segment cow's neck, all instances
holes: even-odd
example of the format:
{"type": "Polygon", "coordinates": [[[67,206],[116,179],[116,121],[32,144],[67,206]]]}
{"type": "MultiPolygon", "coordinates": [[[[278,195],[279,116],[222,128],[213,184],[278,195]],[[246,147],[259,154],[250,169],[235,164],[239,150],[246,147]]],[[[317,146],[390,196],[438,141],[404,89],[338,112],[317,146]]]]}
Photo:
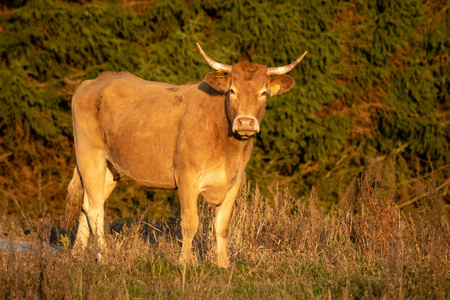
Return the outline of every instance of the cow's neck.
{"type": "Polygon", "coordinates": [[[236,153],[236,155],[240,155],[245,152],[250,150],[251,151],[253,144],[253,138],[245,139],[246,140],[238,138],[237,138],[233,136],[228,136],[227,141],[228,139],[228,143],[225,144],[228,146],[228,151],[230,151],[230,155],[232,153],[236,153]]]}

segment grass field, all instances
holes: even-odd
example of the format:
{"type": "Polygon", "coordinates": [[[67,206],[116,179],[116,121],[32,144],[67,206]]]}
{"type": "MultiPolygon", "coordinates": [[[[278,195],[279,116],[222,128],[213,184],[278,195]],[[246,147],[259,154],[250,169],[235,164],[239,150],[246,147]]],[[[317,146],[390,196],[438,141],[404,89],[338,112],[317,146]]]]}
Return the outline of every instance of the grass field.
{"type": "Polygon", "coordinates": [[[0,238],[32,245],[26,252],[0,251],[0,299],[141,299],[152,298],[237,299],[241,298],[360,299],[374,298],[393,299],[448,299],[450,292],[450,229],[442,193],[437,190],[432,180],[418,181],[417,188],[423,197],[403,212],[396,204],[395,172],[388,163],[374,166],[341,193],[338,204],[326,215],[317,206],[317,197],[313,187],[308,202],[293,198],[288,192],[273,186],[269,195],[261,195],[257,187],[245,186],[240,193],[233,212],[229,242],[231,265],[228,270],[215,267],[215,239],[212,233],[214,208],[200,202],[199,207],[201,224],[194,244],[199,263],[187,266],[178,264],[178,255],[181,249],[179,220],[175,218],[156,222],[138,215],[135,219],[109,221],[107,238],[108,252],[103,263],[96,262],[95,242],[91,244],[84,257],[74,260],[70,252],[70,239],[45,213],[45,204],[38,213],[26,213],[21,217],[1,216],[0,238]]]}

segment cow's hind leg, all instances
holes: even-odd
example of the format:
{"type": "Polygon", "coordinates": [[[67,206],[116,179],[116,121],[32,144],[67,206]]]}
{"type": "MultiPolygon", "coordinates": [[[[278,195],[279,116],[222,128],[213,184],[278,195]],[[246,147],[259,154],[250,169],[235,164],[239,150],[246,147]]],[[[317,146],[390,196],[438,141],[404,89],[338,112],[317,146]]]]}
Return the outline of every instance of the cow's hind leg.
{"type": "Polygon", "coordinates": [[[104,251],[106,250],[104,238],[104,203],[115,187],[116,183],[113,178],[113,174],[107,169],[104,151],[96,151],[96,155],[90,155],[88,161],[78,160],[78,164],[81,176],[83,180],[84,188],[84,195],[82,208],[83,210],[80,216],[80,221],[76,238],[74,249],[75,254],[79,253],[85,249],[91,231],[96,238],[100,249],[99,256],[100,260],[104,251]]]}

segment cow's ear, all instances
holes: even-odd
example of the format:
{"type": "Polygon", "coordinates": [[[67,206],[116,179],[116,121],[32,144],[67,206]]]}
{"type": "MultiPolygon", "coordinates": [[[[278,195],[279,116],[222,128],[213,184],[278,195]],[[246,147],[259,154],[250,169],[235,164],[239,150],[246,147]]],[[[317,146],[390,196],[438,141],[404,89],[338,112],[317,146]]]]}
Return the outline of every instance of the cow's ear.
{"type": "Polygon", "coordinates": [[[279,95],[284,93],[288,91],[295,85],[295,81],[289,76],[283,74],[270,79],[268,90],[271,96],[275,95],[279,95]]]}
{"type": "Polygon", "coordinates": [[[230,84],[229,79],[229,75],[226,75],[218,71],[214,71],[216,72],[211,72],[206,75],[204,80],[212,87],[216,90],[219,91],[227,91],[229,88],[230,84]]]}

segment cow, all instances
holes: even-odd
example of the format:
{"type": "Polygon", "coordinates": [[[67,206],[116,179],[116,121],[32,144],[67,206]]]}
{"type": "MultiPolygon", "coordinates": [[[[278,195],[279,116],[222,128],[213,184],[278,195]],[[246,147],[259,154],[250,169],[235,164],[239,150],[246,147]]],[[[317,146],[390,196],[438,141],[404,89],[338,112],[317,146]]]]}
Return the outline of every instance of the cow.
{"type": "Polygon", "coordinates": [[[292,63],[281,67],[271,67],[249,62],[242,62],[232,65],[220,63],[209,57],[197,42],[198,49],[204,59],[214,71],[207,74],[202,82],[180,85],[147,81],[127,72],[104,72],[95,79],[84,81],[75,91],[72,101],[73,124],[76,156],[76,166],[68,190],[66,204],[66,220],[69,224],[78,217],[79,222],[73,253],[81,253],[86,247],[90,233],[98,239],[100,259],[106,248],[104,237],[104,204],[116,185],[119,178],[125,175],[145,187],[172,190],[177,189],[181,208],[182,248],[180,258],[181,264],[196,261],[192,251],[192,241],[198,227],[197,199],[200,193],[208,203],[216,206],[215,229],[217,244],[217,266],[226,268],[230,265],[227,250],[227,239],[232,208],[244,178],[244,170],[250,158],[255,134],[259,132],[266,106],[267,95],[280,95],[290,90],[295,83],[291,77],[284,74],[291,70],[303,59],[307,52],[292,63]]]}

